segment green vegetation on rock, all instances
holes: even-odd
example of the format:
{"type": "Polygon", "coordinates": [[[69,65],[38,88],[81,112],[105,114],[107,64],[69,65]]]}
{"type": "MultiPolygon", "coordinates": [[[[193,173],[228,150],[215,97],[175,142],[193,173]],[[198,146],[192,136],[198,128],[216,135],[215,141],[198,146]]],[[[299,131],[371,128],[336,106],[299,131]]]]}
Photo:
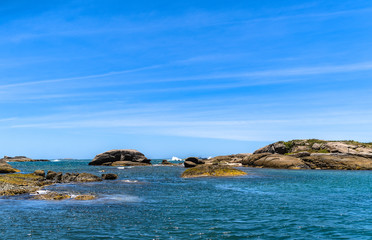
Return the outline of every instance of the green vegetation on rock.
{"type": "Polygon", "coordinates": [[[248,173],[228,166],[214,165],[201,165],[185,170],[181,177],[185,178],[202,177],[229,177],[246,175],[248,173]]]}

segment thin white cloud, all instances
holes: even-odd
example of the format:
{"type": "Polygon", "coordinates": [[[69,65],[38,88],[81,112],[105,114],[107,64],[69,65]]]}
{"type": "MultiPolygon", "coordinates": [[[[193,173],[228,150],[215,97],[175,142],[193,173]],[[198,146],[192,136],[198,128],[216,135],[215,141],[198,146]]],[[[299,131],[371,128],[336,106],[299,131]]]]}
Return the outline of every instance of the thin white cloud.
{"type": "MultiPolygon", "coordinates": [[[[334,65],[315,67],[303,67],[283,69],[269,70],[234,73],[223,73],[176,78],[142,80],[136,81],[115,83],[110,85],[132,85],[149,83],[166,82],[195,81],[206,80],[223,79],[246,78],[280,77],[302,76],[319,75],[326,74],[345,73],[365,71],[369,71],[372,70],[372,62],[362,62],[358,63],[339,65],[334,65]]],[[[75,77],[46,80],[0,85],[0,89],[5,88],[20,87],[24,86],[44,84],[77,80],[96,79],[112,76],[158,68],[170,65],[168,64],[160,64],[151,66],[127,70],[91,75],[75,77]]],[[[263,85],[280,83],[284,80],[273,80],[271,81],[267,81],[252,83],[254,85],[263,85]]],[[[238,87],[245,84],[240,83],[236,86],[238,87]]],[[[289,81],[288,79],[283,81],[289,81]]]]}
{"type": "Polygon", "coordinates": [[[162,65],[154,65],[150,66],[132,69],[127,70],[117,71],[99,74],[74,77],[66,78],[62,78],[47,80],[33,81],[16,83],[0,85],[0,89],[9,88],[21,87],[25,86],[36,85],[53,83],[80,80],[93,79],[106,77],[123,74],[136,72],[153,69],[158,68],[164,66],[162,65]]]}

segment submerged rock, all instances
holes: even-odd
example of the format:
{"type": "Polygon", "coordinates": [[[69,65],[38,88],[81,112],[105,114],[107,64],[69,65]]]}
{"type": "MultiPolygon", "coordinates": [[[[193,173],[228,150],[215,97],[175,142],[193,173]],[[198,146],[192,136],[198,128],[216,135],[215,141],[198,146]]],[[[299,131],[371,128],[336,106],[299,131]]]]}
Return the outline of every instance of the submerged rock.
{"type": "Polygon", "coordinates": [[[94,159],[89,163],[89,165],[93,165],[122,166],[146,166],[151,165],[151,160],[147,159],[144,154],[136,150],[128,149],[122,149],[120,150],[112,150],[96,155],[94,159]]]}
{"type": "Polygon", "coordinates": [[[41,200],[51,200],[55,201],[71,199],[78,200],[92,200],[96,198],[94,195],[79,195],[75,197],[71,195],[66,193],[51,192],[47,192],[44,194],[34,194],[32,198],[32,199],[41,200]]]}
{"type": "Polygon", "coordinates": [[[188,169],[183,172],[181,176],[183,178],[205,177],[225,177],[242,176],[248,174],[243,171],[233,168],[229,166],[217,165],[199,165],[199,166],[188,169]]]}
{"type": "Polygon", "coordinates": [[[61,200],[70,199],[71,197],[70,195],[62,193],[52,192],[50,192],[45,194],[35,195],[34,194],[33,199],[42,200],[61,200]]]}
{"type": "Polygon", "coordinates": [[[118,175],[116,174],[110,173],[106,173],[108,174],[102,174],[102,179],[105,180],[114,180],[118,178],[118,175]]]}
{"type": "Polygon", "coordinates": [[[77,196],[73,199],[78,200],[85,200],[83,201],[88,200],[92,200],[96,199],[96,196],[92,195],[79,195],[77,196]]]}

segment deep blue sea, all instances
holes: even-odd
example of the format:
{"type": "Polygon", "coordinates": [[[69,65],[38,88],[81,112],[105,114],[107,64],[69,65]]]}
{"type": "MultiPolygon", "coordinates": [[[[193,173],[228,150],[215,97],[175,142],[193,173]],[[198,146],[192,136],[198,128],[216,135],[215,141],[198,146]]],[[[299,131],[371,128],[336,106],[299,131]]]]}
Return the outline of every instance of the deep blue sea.
{"type": "Polygon", "coordinates": [[[213,178],[183,179],[179,177],[185,168],[172,166],[128,167],[121,169],[114,167],[88,166],[89,160],[63,160],[48,162],[10,163],[23,172],[32,172],[37,169],[41,169],[68,172],[88,172],[100,175],[100,170],[118,174],[119,180],[91,183],[54,185],[46,188],[71,193],[92,193],[98,196],[98,200],[88,201],[65,200],[57,201],[26,200],[23,196],[0,198],[0,239],[7,239],[227,239],[372,239],[372,171],[285,170],[241,168],[250,175],[234,178],[213,178]]]}

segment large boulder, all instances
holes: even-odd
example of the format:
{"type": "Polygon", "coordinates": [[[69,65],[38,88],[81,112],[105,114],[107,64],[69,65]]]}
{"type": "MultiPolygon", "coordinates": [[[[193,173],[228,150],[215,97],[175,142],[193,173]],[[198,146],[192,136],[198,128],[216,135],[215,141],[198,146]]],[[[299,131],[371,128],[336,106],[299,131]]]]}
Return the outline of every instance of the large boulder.
{"type": "Polygon", "coordinates": [[[364,155],[342,154],[312,154],[311,156],[303,157],[302,159],[306,165],[313,169],[328,169],[349,170],[372,170],[372,156],[368,155],[364,155]]]}
{"type": "Polygon", "coordinates": [[[151,160],[146,158],[144,154],[136,150],[128,149],[123,149],[119,150],[112,150],[96,155],[94,159],[88,164],[91,165],[107,165],[109,166],[114,165],[115,162],[121,162],[121,165],[127,166],[150,165],[151,165],[151,160]]]}
{"type": "Polygon", "coordinates": [[[243,161],[243,165],[247,166],[256,167],[274,168],[289,169],[309,169],[310,167],[308,166],[299,158],[294,157],[285,155],[275,154],[262,153],[260,154],[254,154],[250,156],[243,161]]]}
{"type": "Polygon", "coordinates": [[[190,168],[195,167],[202,164],[205,164],[205,161],[198,159],[200,158],[194,157],[187,157],[189,158],[185,159],[184,163],[184,167],[186,168],[190,168]]]}
{"type": "Polygon", "coordinates": [[[259,149],[254,152],[254,154],[263,153],[272,153],[272,154],[276,153],[280,154],[284,154],[288,152],[287,146],[282,142],[278,142],[271,144],[259,149]]]}

